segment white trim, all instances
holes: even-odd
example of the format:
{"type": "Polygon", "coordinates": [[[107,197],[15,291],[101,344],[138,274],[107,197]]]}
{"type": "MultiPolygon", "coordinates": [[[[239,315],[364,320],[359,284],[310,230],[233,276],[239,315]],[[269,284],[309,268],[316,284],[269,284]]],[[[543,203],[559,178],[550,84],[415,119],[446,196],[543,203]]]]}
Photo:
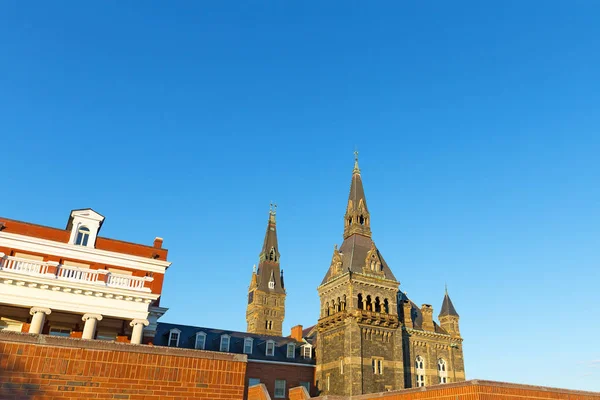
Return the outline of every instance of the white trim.
{"type": "Polygon", "coordinates": [[[243,354],[246,354],[251,355],[253,352],[253,343],[254,339],[250,337],[246,337],[245,339],[244,337],[243,348],[243,354]],[[250,344],[250,353],[246,352],[246,343],[249,342],[250,344]]]}
{"type": "Polygon", "coordinates": [[[206,341],[207,335],[205,332],[201,331],[200,331],[195,334],[195,338],[194,347],[196,349],[205,350],[206,345],[206,341]],[[204,338],[201,348],[197,346],[198,344],[198,337],[201,336],[204,338]]]}
{"type": "Polygon", "coordinates": [[[275,355],[275,341],[271,340],[267,340],[266,342],[265,351],[265,356],[272,357],[275,355]],[[272,354],[269,354],[269,344],[272,344],[272,354]]]}
{"type": "Polygon", "coordinates": [[[180,330],[176,328],[173,328],[169,330],[169,336],[168,340],[167,347],[179,347],[179,343],[181,335],[181,331],[180,330]],[[174,334],[175,332],[177,335],[177,340],[175,346],[171,346],[172,335],[174,334]]]}
{"type": "Polygon", "coordinates": [[[274,364],[287,365],[291,366],[308,367],[316,368],[316,365],[312,364],[306,364],[287,362],[278,361],[262,360],[252,359],[248,358],[247,362],[254,362],[261,363],[274,364]]]}
{"type": "Polygon", "coordinates": [[[164,273],[170,266],[171,262],[109,251],[64,243],[22,235],[0,231],[0,246],[42,254],[54,255],[64,258],[69,258],[103,264],[118,266],[151,272],[164,273]]]}
{"type": "Polygon", "coordinates": [[[219,351],[224,352],[230,352],[231,336],[227,334],[222,334],[220,338],[220,340],[219,351]],[[226,350],[222,350],[223,346],[223,339],[226,338],[227,338],[227,348],[226,350]]]}
{"type": "Polygon", "coordinates": [[[286,358],[290,358],[295,359],[296,357],[295,353],[296,349],[296,347],[295,343],[288,343],[286,349],[286,358]],[[290,347],[293,348],[292,354],[291,358],[289,355],[290,351],[290,347]]]}

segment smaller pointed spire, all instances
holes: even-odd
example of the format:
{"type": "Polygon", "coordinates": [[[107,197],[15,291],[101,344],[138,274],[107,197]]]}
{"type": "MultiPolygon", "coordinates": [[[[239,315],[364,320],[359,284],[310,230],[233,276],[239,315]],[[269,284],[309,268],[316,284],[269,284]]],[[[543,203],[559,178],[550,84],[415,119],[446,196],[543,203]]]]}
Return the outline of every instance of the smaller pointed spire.
{"type": "Polygon", "coordinates": [[[448,293],[447,286],[448,285],[446,285],[444,298],[440,313],[439,313],[438,317],[447,316],[454,316],[458,317],[459,316],[452,302],[448,293]]]}
{"type": "Polygon", "coordinates": [[[353,172],[353,174],[360,174],[360,170],[358,162],[358,157],[359,153],[358,150],[355,150],[354,152],[355,160],[353,172]]]}

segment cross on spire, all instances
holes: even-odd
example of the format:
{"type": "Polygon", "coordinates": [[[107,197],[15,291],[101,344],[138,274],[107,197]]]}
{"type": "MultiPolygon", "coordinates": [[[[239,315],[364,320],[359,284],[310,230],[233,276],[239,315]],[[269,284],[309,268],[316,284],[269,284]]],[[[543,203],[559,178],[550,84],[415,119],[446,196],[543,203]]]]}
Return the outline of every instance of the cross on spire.
{"type": "Polygon", "coordinates": [[[357,173],[360,174],[360,171],[358,163],[358,157],[359,153],[357,149],[356,148],[354,152],[355,160],[354,166],[353,173],[357,173]]]}

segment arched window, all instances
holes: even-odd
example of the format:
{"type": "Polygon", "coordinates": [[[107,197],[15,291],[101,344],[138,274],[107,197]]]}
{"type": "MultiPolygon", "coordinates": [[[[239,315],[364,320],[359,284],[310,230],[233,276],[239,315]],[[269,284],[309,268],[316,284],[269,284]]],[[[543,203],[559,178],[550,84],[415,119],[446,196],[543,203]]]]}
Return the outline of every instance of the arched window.
{"type": "Polygon", "coordinates": [[[85,226],[80,226],[78,230],[76,239],[75,244],[76,245],[87,246],[90,234],[90,229],[85,226]]]}
{"type": "Polygon", "coordinates": [[[366,301],[366,309],[367,311],[371,311],[373,310],[371,297],[372,296],[368,295],[366,301]]]}
{"type": "Polygon", "coordinates": [[[195,349],[199,349],[203,350],[205,349],[206,339],[206,333],[202,332],[197,332],[196,335],[195,345],[195,349]]]}
{"type": "Polygon", "coordinates": [[[388,313],[389,313],[389,304],[388,299],[385,299],[384,302],[383,312],[388,313]]]}
{"type": "Polygon", "coordinates": [[[336,312],[342,311],[341,310],[341,302],[340,297],[337,298],[336,307],[336,312]]]}
{"type": "Polygon", "coordinates": [[[346,295],[343,295],[342,306],[342,310],[345,311],[346,309],[346,295]]]}
{"type": "Polygon", "coordinates": [[[329,302],[326,302],[326,306],[325,315],[328,316],[330,315],[330,309],[329,302]]]}
{"type": "Polygon", "coordinates": [[[176,328],[174,328],[169,331],[169,337],[168,346],[171,347],[178,347],[179,343],[180,335],[181,331],[176,328]]]}
{"type": "Polygon", "coordinates": [[[348,220],[348,225],[352,225],[352,217],[349,217],[348,220]]]}
{"type": "Polygon", "coordinates": [[[381,312],[381,303],[379,297],[376,297],[375,302],[375,311],[377,312],[381,312]]]}
{"type": "Polygon", "coordinates": [[[365,221],[364,217],[361,215],[359,219],[360,225],[364,225],[365,221]]]}
{"type": "Polygon", "coordinates": [[[364,310],[364,303],[362,294],[359,293],[358,296],[358,309],[364,310]]]}
{"type": "Polygon", "coordinates": [[[446,362],[444,359],[440,358],[439,360],[438,358],[438,371],[439,383],[444,384],[442,383],[447,383],[447,367],[446,362]]]}
{"type": "Polygon", "coordinates": [[[420,387],[425,386],[425,374],[424,361],[423,357],[419,355],[419,356],[416,357],[415,364],[416,387],[420,387]]]}

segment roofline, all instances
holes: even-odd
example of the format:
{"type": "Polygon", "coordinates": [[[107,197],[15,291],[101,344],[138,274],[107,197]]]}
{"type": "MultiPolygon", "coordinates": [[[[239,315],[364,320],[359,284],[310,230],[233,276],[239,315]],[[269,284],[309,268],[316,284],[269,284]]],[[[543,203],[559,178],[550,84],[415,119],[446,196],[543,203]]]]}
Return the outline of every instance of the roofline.
{"type": "Polygon", "coordinates": [[[316,368],[316,364],[305,364],[299,363],[285,362],[279,361],[261,360],[248,358],[247,362],[253,362],[271,364],[287,365],[291,366],[308,367],[316,368]]]}

